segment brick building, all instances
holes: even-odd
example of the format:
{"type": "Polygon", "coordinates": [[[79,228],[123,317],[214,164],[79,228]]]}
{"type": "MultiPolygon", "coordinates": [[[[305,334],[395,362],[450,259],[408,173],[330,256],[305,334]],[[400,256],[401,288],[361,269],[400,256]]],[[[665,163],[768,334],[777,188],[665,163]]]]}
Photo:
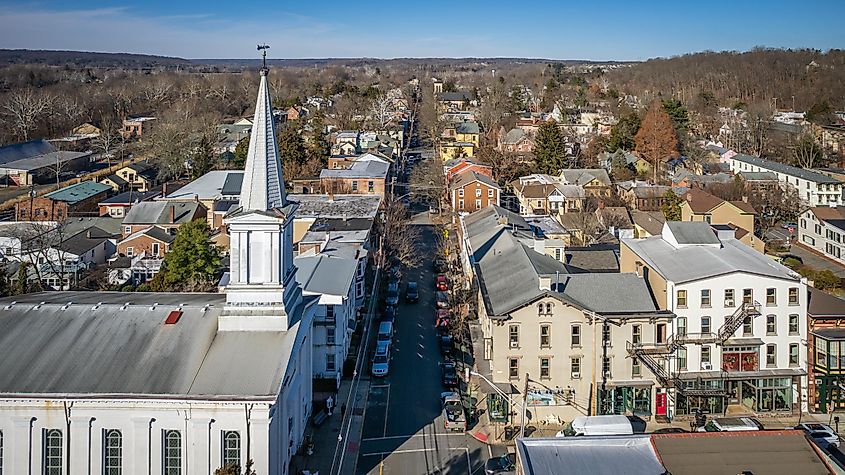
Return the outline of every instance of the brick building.
{"type": "Polygon", "coordinates": [[[450,196],[451,204],[454,210],[461,213],[471,213],[491,205],[500,205],[501,189],[496,182],[486,175],[474,171],[458,175],[453,181],[450,186],[450,196]]]}
{"type": "Polygon", "coordinates": [[[85,181],[57,190],[40,197],[35,197],[15,203],[15,215],[19,221],[63,221],[70,216],[98,216],[98,203],[105,198],[111,190],[109,186],[91,181],[85,181]]]}

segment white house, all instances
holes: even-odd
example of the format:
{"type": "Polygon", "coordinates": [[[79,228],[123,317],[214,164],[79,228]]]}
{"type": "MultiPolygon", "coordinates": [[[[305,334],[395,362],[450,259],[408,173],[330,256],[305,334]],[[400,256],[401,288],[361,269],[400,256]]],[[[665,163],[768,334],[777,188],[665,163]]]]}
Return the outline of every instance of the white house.
{"type": "Polygon", "coordinates": [[[359,306],[356,296],[356,283],[359,260],[323,255],[299,257],[294,260],[297,269],[296,278],[306,296],[315,296],[319,298],[315,316],[312,340],[314,361],[313,365],[314,377],[318,379],[334,379],[335,387],[339,386],[342,376],[343,363],[346,359],[351,336],[356,326],[356,313],[359,306]]]}
{"type": "Polygon", "coordinates": [[[0,457],[4,473],[94,473],[189,474],[209,473],[229,462],[243,467],[251,459],[256,474],[287,475],[291,456],[301,446],[312,399],[311,327],[317,298],[304,296],[296,281],[292,252],[292,222],[296,206],[286,201],[266,75],[263,69],[239,207],[226,218],[231,231],[231,279],[223,294],[84,292],[51,292],[0,299],[0,404],[0,457]]]}
{"type": "Polygon", "coordinates": [[[742,154],[736,154],[727,159],[730,168],[733,173],[748,172],[771,172],[776,174],[781,184],[787,184],[796,190],[800,199],[810,206],[836,206],[845,204],[841,182],[829,176],[811,170],[803,169],[753,156],[742,154]]]}
{"type": "Polygon", "coordinates": [[[736,240],[731,231],[717,236],[706,222],[666,222],[661,235],[640,239],[623,239],[621,246],[621,272],[636,272],[647,279],[659,307],[677,314],[674,325],[662,348],[644,348],[632,353],[658,376],[676,414],[689,414],[694,407],[708,408],[712,413],[724,413],[730,405],[737,411],[756,412],[791,412],[806,411],[807,391],[807,291],[806,280],[792,271],[736,240]]]}
{"type": "Polygon", "coordinates": [[[845,250],[843,250],[845,234],[845,206],[831,207],[821,206],[807,209],[802,214],[799,220],[798,233],[797,239],[800,244],[811,248],[829,258],[845,264],[845,250]]]}

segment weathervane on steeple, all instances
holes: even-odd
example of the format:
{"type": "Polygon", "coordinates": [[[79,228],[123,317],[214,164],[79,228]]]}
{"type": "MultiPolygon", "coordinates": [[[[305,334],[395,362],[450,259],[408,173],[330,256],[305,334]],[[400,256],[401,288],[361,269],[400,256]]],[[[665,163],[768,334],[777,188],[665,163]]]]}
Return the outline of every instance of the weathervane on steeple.
{"type": "Polygon", "coordinates": [[[270,47],[268,44],[264,43],[265,44],[261,44],[257,45],[257,50],[262,52],[263,62],[263,66],[262,71],[266,72],[267,71],[268,71],[266,60],[267,51],[270,47]]]}

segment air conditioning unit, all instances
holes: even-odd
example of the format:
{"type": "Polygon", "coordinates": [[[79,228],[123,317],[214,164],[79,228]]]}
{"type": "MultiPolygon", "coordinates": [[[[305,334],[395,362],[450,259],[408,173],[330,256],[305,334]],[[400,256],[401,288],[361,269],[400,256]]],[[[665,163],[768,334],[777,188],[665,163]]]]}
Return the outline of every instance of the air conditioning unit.
{"type": "Polygon", "coordinates": [[[702,362],[701,365],[701,369],[704,370],[712,370],[712,364],[709,362],[702,362]]]}
{"type": "Polygon", "coordinates": [[[513,348],[518,348],[519,345],[517,341],[511,341],[510,343],[510,347],[513,348]]]}
{"type": "Polygon", "coordinates": [[[574,372],[576,373],[572,373],[571,378],[576,379],[580,379],[581,377],[581,376],[580,372],[574,372]]]}

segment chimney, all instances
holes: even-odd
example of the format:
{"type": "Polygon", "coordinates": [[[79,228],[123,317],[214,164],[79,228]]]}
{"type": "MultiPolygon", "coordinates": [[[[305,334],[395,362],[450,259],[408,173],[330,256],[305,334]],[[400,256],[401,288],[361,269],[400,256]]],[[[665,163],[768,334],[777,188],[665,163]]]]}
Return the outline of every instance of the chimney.
{"type": "Polygon", "coordinates": [[[171,204],[169,204],[169,223],[171,224],[175,223],[175,205],[171,204]]]}
{"type": "Polygon", "coordinates": [[[533,247],[534,251],[540,254],[545,254],[545,240],[543,239],[537,239],[535,238],[533,242],[533,247]]]}
{"type": "Polygon", "coordinates": [[[167,195],[167,187],[168,183],[166,182],[165,182],[162,187],[162,194],[165,198],[167,195]]]}
{"type": "Polygon", "coordinates": [[[539,290],[546,291],[552,290],[551,289],[551,277],[547,276],[540,276],[539,279],[539,290]]]}
{"type": "Polygon", "coordinates": [[[198,194],[195,194],[194,196],[196,204],[197,203],[199,203],[199,199],[198,194]]]}
{"type": "Polygon", "coordinates": [[[86,238],[90,239],[92,238],[92,234],[91,229],[88,229],[86,233],[86,238]]]}

